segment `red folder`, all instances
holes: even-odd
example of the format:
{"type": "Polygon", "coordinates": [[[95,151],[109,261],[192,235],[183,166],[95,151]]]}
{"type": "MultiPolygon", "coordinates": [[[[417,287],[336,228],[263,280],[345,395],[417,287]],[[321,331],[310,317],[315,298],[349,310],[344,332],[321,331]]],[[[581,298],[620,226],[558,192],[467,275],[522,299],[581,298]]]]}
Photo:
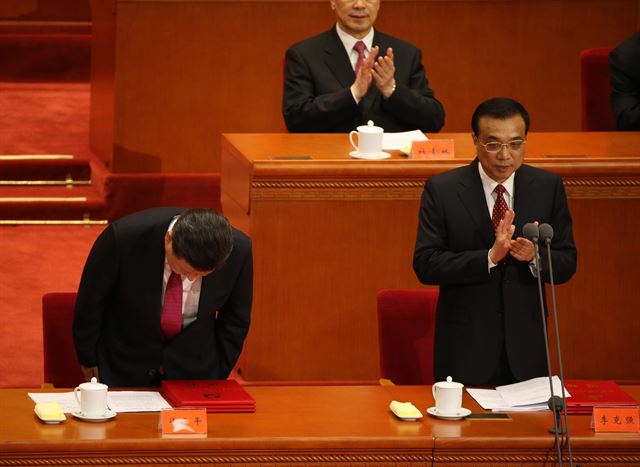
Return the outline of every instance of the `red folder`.
{"type": "Polygon", "coordinates": [[[565,387],[571,395],[567,400],[567,414],[591,414],[594,406],[637,406],[638,402],[613,381],[607,380],[565,380],[565,387]]]}
{"type": "Polygon", "coordinates": [[[204,408],[209,412],[234,412],[253,413],[256,409],[256,402],[247,391],[235,380],[162,380],[161,394],[176,408],[204,408]]]}

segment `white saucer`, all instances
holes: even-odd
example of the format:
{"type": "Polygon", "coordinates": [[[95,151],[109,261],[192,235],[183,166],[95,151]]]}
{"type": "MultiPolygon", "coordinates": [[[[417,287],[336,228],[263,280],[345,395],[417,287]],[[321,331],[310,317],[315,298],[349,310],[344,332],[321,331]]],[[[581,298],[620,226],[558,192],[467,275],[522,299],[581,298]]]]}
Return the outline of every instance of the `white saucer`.
{"type": "Polygon", "coordinates": [[[465,418],[471,414],[471,410],[465,408],[461,408],[459,412],[454,414],[442,414],[437,412],[436,407],[431,407],[427,409],[427,413],[435,417],[446,420],[460,420],[465,418]]]}
{"type": "Polygon", "coordinates": [[[91,422],[101,422],[109,420],[114,418],[117,414],[115,411],[107,410],[102,416],[94,417],[89,417],[84,415],[79,411],[72,412],[73,416],[84,421],[91,422]]]}
{"type": "Polygon", "coordinates": [[[362,154],[357,151],[353,151],[349,153],[350,157],[358,159],[371,160],[381,160],[386,159],[391,157],[391,154],[386,152],[374,153],[362,154]]]}

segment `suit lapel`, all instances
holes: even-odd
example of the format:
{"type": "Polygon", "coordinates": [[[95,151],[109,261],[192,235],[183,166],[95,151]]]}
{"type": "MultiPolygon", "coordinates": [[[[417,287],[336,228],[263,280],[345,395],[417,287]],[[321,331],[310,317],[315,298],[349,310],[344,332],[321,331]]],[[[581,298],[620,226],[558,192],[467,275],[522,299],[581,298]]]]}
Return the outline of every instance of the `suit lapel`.
{"type": "Polygon", "coordinates": [[[523,165],[516,171],[514,181],[514,206],[515,214],[514,225],[516,225],[516,231],[514,234],[514,238],[521,235],[522,226],[526,223],[533,222],[540,219],[532,219],[531,217],[535,211],[534,207],[535,199],[533,195],[534,187],[534,178],[530,176],[526,166],[523,165]]]}
{"type": "Polygon", "coordinates": [[[327,34],[327,38],[324,50],[324,60],[326,65],[331,71],[339,83],[344,87],[349,87],[355,79],[355,74],[346,51],[334,27],[327,34]]]}
{"type": "Polygon", "coordinates": [[[460,182],[458,193],[459,198],[467,211],[473,223],[478,226],[483,235],[484,242],[494,243],[495,235],[488,212],[488,208],[483,188],[478,169],[478,160],[476,159],[464,169],[460,182]]]}
{"type": "Polygon", "coordinates": [[[160,325],[160,320],[162,312],[162,305],[163,295],[162,290],[165,259],[164,237],[171,219],[153,228],[149,235],[145,246],[144,255],[140,262],[144,271],[140,274],[141,280],[141,289],[139,293],[144,295],[147,305],[145,308],[150,313],[152,322],[156,323],[158,332],[161,332],[160,325]]]}
{"type": "MultiPolygon", "coordinates": [[[[363,114],[367,114],[376,104],[378,100],[382,99],[382,96],[377,89],[376,85],[374,81],[372,81],[367,93],[361,102],[363,110],[363,114]]],[[[387,42],[385,39],[384,35],[377,33],[374,28],[374,35],[372,43],[372,47],[379,46],[379,52],[378,56],[382,56],[386,53],[388,46],[387,42]]]]}

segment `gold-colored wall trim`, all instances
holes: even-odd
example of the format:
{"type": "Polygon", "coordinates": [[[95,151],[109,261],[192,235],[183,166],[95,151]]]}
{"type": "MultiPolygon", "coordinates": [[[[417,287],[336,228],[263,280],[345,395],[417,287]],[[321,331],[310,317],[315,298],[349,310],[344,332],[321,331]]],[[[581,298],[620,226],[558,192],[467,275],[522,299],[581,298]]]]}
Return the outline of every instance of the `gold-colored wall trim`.
{"type": "MultiPolygon", "coordinates": [[[[425,179],[405,180],[369,180],[363,181],[356,178],[340,179],[332,179],[315,181],[301,180],[259,180],[252,183],[252,201],[271,200],[299,200],[303,201],[336,200],[387,200],[391,201],[408,200],[418,200],[422,191],[425,179]]],[[[640,177],[566,177],[563,182],[569,198],[589,198],[593,199],[604,198],[640,198],[640,177]]]]}
{"type": "Polygon", "coordinates": [[[85,202],[87,201],[87,197],[28,197],[0,197],[0,203],[7,202],[55,202],[68,203],[85,202]]]}
{"type": "Polygon", "coordinates": [[[91,180],[72,180],[66,179],[64,180],[0,180],[0,186],[87,186],[91,185],[91,180]]]}
{"type": "Polygon", "coordinates": [[[109,224],[107,220],[0,220],[0,225],[79,225],[84,226],[105,225],[109,224]]]}
{"type": "Polygon", "coordinates": [[[74,155],[66,154],[59,154],[39,155],[33,154],[31,155],[0,155],[0,161],[7,160],[57,160],[61,159],[68,160],[76,158],[74,155]]]}

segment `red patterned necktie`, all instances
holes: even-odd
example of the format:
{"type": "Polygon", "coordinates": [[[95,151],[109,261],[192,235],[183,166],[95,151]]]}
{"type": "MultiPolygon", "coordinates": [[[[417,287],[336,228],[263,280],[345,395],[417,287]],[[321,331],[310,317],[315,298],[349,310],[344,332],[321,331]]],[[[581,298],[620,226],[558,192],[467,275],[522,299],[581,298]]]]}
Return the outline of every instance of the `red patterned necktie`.
{"type": "Polygon", "coordinates": [[[506,191],[503,185],[499,184],[494,189],[497,195],[493,210],[492,217],[492,223],[495,231],[497,228],[499,223],[504,217],[508,208],[505,200],[503,194],[506,191]]]}
{"type": "Polygon", "coordinates": [[[363,41],[357,41],[355,45],[354,46],[354,50],[356,50],[358,54],[358,58],[355,67],[355,74],[357,75],[358,72],[365,58],[365,45],[363,41]]]}
{"type": "Polygon", "coordinates": [[[182,280],[180,275],[172,272],[167,282],[164,299],[163,309],[161,319],[161,328],[166,337],[170,339],[180,332],[182,328],[182,280]]]}

